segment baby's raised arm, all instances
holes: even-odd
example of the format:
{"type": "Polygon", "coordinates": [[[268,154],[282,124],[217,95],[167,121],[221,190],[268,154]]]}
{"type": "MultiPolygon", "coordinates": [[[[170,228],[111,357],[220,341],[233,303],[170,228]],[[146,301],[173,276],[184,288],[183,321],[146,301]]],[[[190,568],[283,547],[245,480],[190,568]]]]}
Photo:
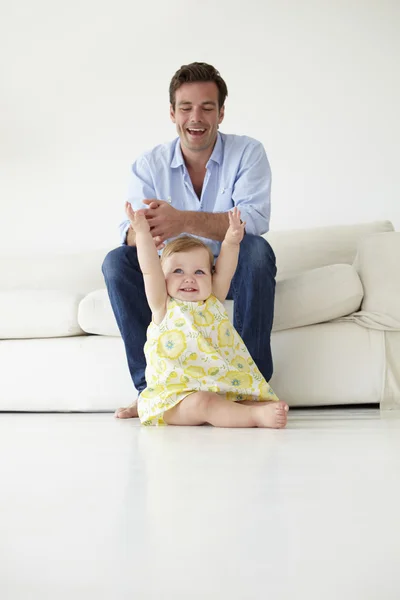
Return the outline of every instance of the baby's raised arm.
{"type": "Polygon", "coordinates": [[[240,218],[240,212],[236,206],[233,210],[228,212],[229,220],[229,226],[224,239],[221,245],[221,250],[215,265],[215,271],[213,275],[213,282],[212,286],[213,294],[222,302],[225,300],[229,290],[232,278],[236,270],[241,242],[245,232],[245,222],[241,223],[240,218]]]}
{"type": "Polygon", "coordinates": [[[131,204],[126,201],[125,210],[136,235],[136,244],[139,264],[144,277],[145,290],[148,303],[153,314],[157,317],[163,318],[165,314],[167,299],[167,291],[165,277],[161,267],[160,260],[152,237],[150,232],[150,228],[145,216],[145,209],[137,211],[133,211],[131,204]]]}

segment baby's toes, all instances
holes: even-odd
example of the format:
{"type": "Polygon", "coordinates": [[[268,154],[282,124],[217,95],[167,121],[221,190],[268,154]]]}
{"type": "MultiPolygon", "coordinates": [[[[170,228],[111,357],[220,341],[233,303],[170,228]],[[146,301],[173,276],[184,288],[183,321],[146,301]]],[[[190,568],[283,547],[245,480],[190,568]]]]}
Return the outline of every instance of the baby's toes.
{"type": "Polygon", "coordinates": [[[286,426],[287,422],[287,417],[285,412],[284,415],[281,416],[277,415],[275,420],[276,422],[276,428],[283,428],[286,426]]]}
{"type": "Polygon", "coordinates": [[[283,427],[285,426],[287,422],[287,418],[288,406],[285,402],[281,401],[279,402],[278,402],[275,408],[276,412],[276,418],[277,426],[279,427],[283,427]]]}

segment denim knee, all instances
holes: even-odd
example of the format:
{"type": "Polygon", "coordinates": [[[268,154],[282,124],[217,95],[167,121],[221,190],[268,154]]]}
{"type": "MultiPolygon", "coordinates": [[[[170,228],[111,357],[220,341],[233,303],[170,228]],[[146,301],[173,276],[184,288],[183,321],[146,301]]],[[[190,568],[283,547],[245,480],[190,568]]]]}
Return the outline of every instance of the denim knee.
{"type": "Polygon", "coordinates": [[[109,280],[115,278],[117,274],[119,274],[124,267],[125,263],[125,259],[132,254],[136,254],[135,249],[132,253],[133,247],[123,245],[112,250],[107,254],[103,262],[102,267],[102,271],[105,279],[109,280]]]}
{"type": "Polygon", "coordinates": [[[276,274],[276,261],[274,251],[268,242],[262,237],[249,234],[246,234],[241,243],[241,247],[239,259],[241,263],[246,264],[245,268],[254,273],[263,274],[267,268],[274,277],[276,274]]]}

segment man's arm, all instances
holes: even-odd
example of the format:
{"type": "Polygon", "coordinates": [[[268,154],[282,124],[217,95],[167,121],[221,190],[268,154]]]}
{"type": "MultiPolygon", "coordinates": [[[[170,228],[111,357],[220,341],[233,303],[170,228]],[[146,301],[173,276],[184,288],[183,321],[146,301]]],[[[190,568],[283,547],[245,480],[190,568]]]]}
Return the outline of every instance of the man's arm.
{"type": "Polygon", "coordinates": [[[254,235],[261,235],[265,233],[269,230],[269,225],[271,205],[270,197],[271,193],[271,169],[263,146],[260,142],[255,142],[247,147],[242,159],[233,189],[232,198],[234,205],[238,207],[241,212],[242,220],[247,222],[246,233],[254,235]]]}
{"type": "Polygon", "coordinates": [[[202,237],[219,241],[223,241],[229,226],[229,221],[228,212],[215,213],[211,213],[192,211],[182,211],[183,227],[184,232],[202,237]]]}
{"type": "Polygon", "coordinates": [[[229,223],[228,213],[207,213],[203,212],[179,210],[173,207],[167,201],[143,199],[142,203],[150,206],[146,212],[146,218],[149,222],[152,235],[155,239],[155,243],[158,244],[170,238],[175,237],[183,233],[187,233],[220,241],[224,239],[229,223]]]}

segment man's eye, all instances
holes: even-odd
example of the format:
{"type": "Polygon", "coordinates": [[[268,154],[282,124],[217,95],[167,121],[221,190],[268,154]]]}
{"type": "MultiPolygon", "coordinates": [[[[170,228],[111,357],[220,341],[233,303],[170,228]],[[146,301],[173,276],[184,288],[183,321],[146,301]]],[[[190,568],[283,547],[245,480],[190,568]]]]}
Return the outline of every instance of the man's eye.
{"type": "Polygon", "coordinates": [[[205,113],[206,112],[209,112],[213,110],[212,108],[204,108],[205,113]]]}
{"type": "Polygon", "coordinates": [[[192,109],[188,108],[182,108],[181,110],[184,112],[190,111],[192,109]]]}

